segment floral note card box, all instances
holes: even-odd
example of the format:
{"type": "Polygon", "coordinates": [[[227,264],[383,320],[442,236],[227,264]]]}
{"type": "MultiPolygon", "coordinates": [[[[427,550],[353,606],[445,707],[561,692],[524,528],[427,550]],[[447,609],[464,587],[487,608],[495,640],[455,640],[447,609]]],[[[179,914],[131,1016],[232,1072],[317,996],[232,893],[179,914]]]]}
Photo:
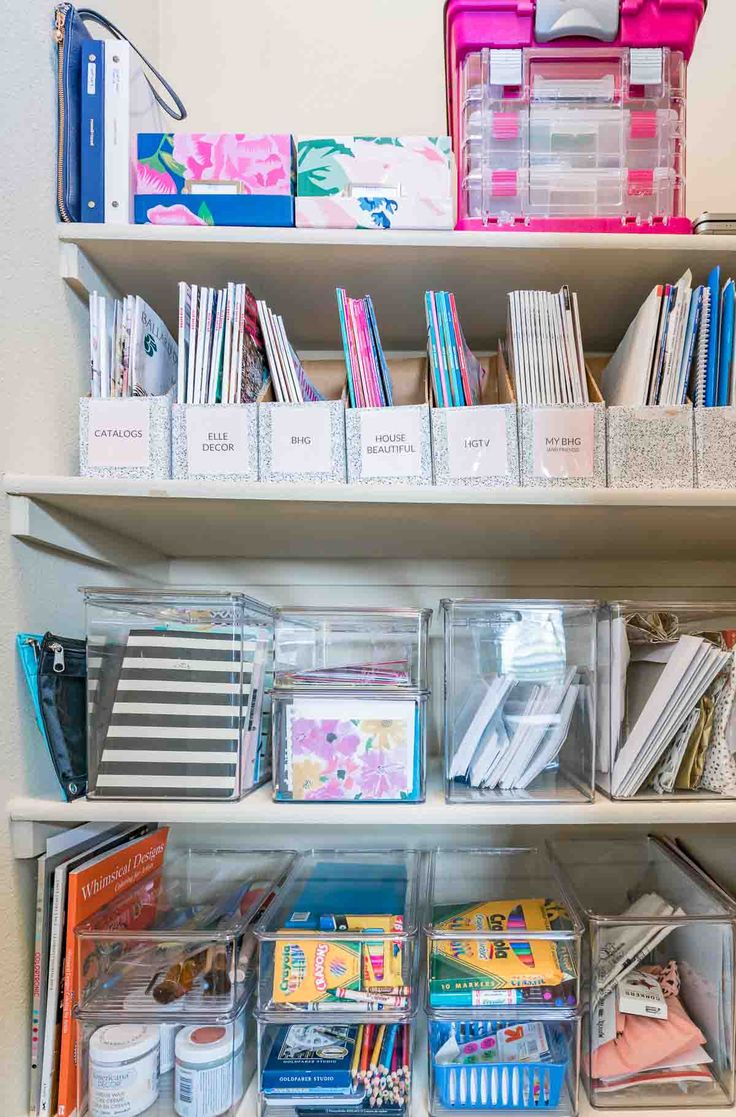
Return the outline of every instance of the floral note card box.
{"type": "Polygon", "coordinates": [[[287,134],[201,133],[139,133],[137,139],[134,212],[136,223],[180,225],[294,226],[293,172],[293,138],[287,134]]]}
{"type": "Polygon", "coordinates": [[[298,227],[326,227],[350,229],[450,229],[454,227],[454,203],[452,187],[452,150],[450,137],[413,136],[393,137],[350,136],[346,137],[302,137],[297,143],[297,178],[296,223],[298,227]]]}

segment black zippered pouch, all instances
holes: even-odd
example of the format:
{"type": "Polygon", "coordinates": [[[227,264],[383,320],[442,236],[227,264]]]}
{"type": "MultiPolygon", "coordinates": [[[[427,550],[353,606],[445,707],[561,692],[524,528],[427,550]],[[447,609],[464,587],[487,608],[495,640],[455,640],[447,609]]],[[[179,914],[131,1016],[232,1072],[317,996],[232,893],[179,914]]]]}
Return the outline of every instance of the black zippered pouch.
{"type": "Polygon", "coordinates": [[[86,687],[87,671],[85,640],[57,636],[49,632],[42,637],[22,633],[16,639],[27,684],[31,693],[37,722],[46,742],[60,785],[67,801],[85,796],[87,787],[86,687]]]}

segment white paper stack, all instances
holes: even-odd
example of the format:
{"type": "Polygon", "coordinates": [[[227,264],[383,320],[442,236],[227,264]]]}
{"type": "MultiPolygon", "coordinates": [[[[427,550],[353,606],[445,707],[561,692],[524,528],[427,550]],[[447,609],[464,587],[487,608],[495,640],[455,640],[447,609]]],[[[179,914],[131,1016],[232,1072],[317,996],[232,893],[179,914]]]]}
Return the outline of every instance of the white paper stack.
{"type": "Polygon", "coordinates": [[[507,353],[518,402],[523,405],[587,404],[589,400],[577,295],[565,286],[557,293],[538,291],[517,291],[509,293],[507,329],[507,353]]]}

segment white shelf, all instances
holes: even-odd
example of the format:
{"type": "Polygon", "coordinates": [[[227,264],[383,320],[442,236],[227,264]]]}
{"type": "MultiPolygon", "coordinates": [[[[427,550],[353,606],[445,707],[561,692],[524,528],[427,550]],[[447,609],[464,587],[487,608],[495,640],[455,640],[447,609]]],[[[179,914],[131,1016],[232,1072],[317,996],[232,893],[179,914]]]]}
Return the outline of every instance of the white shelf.
{"type": "Polygon", "coordinates": [[[506,329],[506,297],[508,290],[540,286],[556,289],[566,282],[579,293],[587,349],[608,350],[617,345],[642,301],[655,283],[676,279],[689,266],[699,281],[716,260],[732,272],[736,264],[736,237],[635,234],[539,234],[520,232],[458,232],[160,227],[70,224],[58,226],[62,276],[82,293],[93,282],[89,265],[121,293],[141,293],[174,327],[179,279],[220,287],[229,280],[244,280],[284,316],[293,344],[305,349],[338,349],[340,345],[334,288],[344,286],[353,294],[373,295],[383,343],[391,351],[423,348],[426,335],[423,306],[423,291],[440,285],[455,292],[468,342],[482,349],[493,348],[506,329]]]}
{"type": "MultiPolygon", "coordinates": [[[[692,824],[736,824],[736,801],[720,800],[611,801],[600,794],[593,803],[549,802],[503,803],[446,803],[436,775],[432,777],[425,803],[405,804],[274,803],[270,784],[238,802],[226,803],[161,801],[77,800],[69,804],[54,798],[11,798],[8,808],[17,856],[28,856],[36,843],[35,827],[78,825],[87,822],[159,822],[163,824],[267,827],[288,830],[293,827],[355,827],[390,840],[391,828],[400,827],[406,831],[424,829],[517,826],[544,827],[633,825],[638,826],[676,826],[692,824]]],[[[440,760],[432,757],[433,768],[440,760]]]]}
{"type": "Polygon", "coordinates": [[[4,479],[5,490],[12,498],[11,532],[18,538],[103,561],[104,541],[125,539],[134,558],[307,558],[546,559],[664,559],[733,561],[736,549],[736,491],[651,491],[519,489],[465,490],[435,487],[386,489],[363,486],[311,486],[174,481],[110,481],[73,477],[7,475],[4,479]]]}

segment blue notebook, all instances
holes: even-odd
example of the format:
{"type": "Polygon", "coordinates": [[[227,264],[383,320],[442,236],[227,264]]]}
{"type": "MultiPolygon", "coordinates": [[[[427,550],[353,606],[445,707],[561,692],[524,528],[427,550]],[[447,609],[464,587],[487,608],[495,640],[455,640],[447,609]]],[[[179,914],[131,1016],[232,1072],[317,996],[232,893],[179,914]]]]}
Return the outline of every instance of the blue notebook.
{"type": "Polygon", "coordinates": [[[716,405],[717,398],[718,354],[720,334],[720,306],[721,302],[720,281],[720,267],[716,266],[709,275],[707,287],[710,293],[710,329],[708,343],[705,396],[705,406],[712,407],[716,405]]]}
{"type": "Polygon", "coordinates": [[[81,221],[87,223],[104,223],[104,41],[91,39],[83,47],[81,65],[80,175],[81,221]]]}
{"type": "Polygon", "coordinates": [[[734,281],[729,279],[723,289],[721,304],[721,315],[718,368],[717,406],[724,407],[729,405],[731,392],[731,369],[734,346],[734,316],[735,306],[734,281]]]}
{"type": "MultiPolygon", "coordinates": [[[[313,1093],[322,1097],[333,1096],[340,1097],[354,1092],[351,1070],[351,1064],[358,1031],[358,1025],[321,1024],[316,1022],[281,1027],[276,1034],[263,1071],[261,1084],[264,1094],[305,1097],[313,1093]]],[[[356,1103],[363,1099],[356,1097],[356,1103]]]]}

